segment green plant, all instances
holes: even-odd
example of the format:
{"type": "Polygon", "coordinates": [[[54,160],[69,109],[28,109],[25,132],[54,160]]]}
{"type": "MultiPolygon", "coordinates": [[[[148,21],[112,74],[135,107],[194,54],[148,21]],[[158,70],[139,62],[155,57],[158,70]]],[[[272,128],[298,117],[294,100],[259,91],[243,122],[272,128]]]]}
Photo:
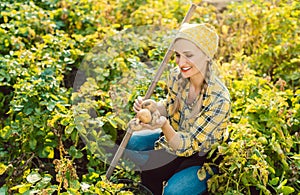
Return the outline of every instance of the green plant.
{"type": "Polygon", "coordinates": [[[293,110],[299,106],[299,95],[294,95],[290,89],[285,90],[272,84],[268,78],[264,78],[256,77],[253,71],[244,66],[249,58],[236,55],[241,61],[236,61],[231,63],[223,64],[222,70],[226,82],[231,91],[231,96],[233,104],[232,111],[231,125],[229,125],[229,135],[222,144],[216,144],[211,153],[217,152],[217,157],[222,156],[223,159],[220,164],[206,164],[204,169],[210,170],[210,165],[218,166],[220,174],[215,174],[208,183],[210,191],[216,194],[251,194],[252,191],[258,191],[264,194],[271,194],[276,193],[291,194],[299,190],[299,183],[294,181],[299,181],[299,161],[297,153],[299,150],[299,136],[296,129],[299,129],[300,121],[296,119],[299,114],[293,110]]]}
{"type": "Polygon", "coordinates": [[[298,89],[299,71],[299,43],[300,43],[298,34],[299,28],[299,2],[293,1],[275,1],[257,0],[250,2],[244,1],[231,4],[228,8],[222,15],[221,24],[219,29],[221,37],[221,49],[219,56],[224,57],[225,61],[231,61],[234,53],[242,51],[245,55],[250,56],[249,66],[253,69],[261,76],[270,76],[273,81],[281,79],[285,80],[293,89],[293,90],[298,89]]]}
{"type": "MultiPolygon", "coordinates": [[[[121,141],[126,129],[126,123],[133,117],[132,104],[137,96],[144,96],[151,81],[189,5],[182,1],[166,1],[162,0],[148,1],[105,1],[89,0],[11,1],[7,0],[0,3],[0,156],[0,194],[28,194],[32,193],[51,194],[108,194],[121,193],[122,185],[116,183],[118,178],[128,178],[136,182],[140,180],[138,174],[133,171],[132,164],[122,159],[121,166],[117,167],[110,182],[103,177],[108,166],[106,161],[113,156],[106,149],[121,141]]],[[[209,192],[216,194],[248,194],[258,191],[262,194],[274,193],[283,194],[295,194],[299,189],[299,139],[300,97],[298,77],[299,51],[298,22],[299,10],[299,1],[277,1],[258,0],[232,3],[220,12],[210,3],[202,3],[193,16],[191,22],[208,22],[214,25],[219,32],[220,38],[220,49],[216,58],[221,67],[221,74],[231,94],[232,106],[231,123],[228,128],[230,132],[227,142],[214,145],[212,152],[223,157],[222,163],[213,165],[220,169],[220,173],[213,176],[209,182],[209,192]]],[[[165,71],[151,98],[161,100],[166,96],[166,81],[167,71],[165,71]]],[[[169,69],[175,65],[171,59],[169,69]]],[[[204,168],[210,171],[208,163],[204,168]]]]}

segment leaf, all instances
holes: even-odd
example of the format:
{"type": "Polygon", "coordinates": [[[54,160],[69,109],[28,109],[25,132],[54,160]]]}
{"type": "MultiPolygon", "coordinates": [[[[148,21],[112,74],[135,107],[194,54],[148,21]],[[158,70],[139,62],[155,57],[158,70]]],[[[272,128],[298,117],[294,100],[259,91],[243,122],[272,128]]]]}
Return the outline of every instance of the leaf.
{"type": "Polygon", "coordinates": [[[276,178],[272,178],[271,182],[270,180],[269,183],[274,186],[278,184],[279,180],[279,177],[274,177],[276,178]]]}
{"type": "Polygon", "coordinates": [[[54,107],[55,109],[56,104],[57,103],[51,100],[49,104],[47,106],[47,110],[52,111],[53,111],[54,107]]]}
{"type": "Polygon", "coordinates": [[[268,167],[267,169],[273,174],[275,174],[275,169],[273,167],[269,166],[268,167]]]}
{"type": "Polygon", "coordinates": [[[116,129],[117,127],[117,123],[116,122],[112,120],[108,120],[109,122],[112,126],[112,127],[116,129]]]}
{"type": "Polygon", "coordinates": [[[241,180],[243,184],[243,185],[247,186],[249,182],[248,183],[248,179],[246,175],[244,173],[241,178],[241,180]]]}
{"type": "Polygon", "coordinates": [[[295,189],[289,186],[282,186],[281,191],[282,191],[284,195],[287,195],[292,193],[296,190],[295,189]]]}
{"type": "Polygon", "coordinates": [[[33,172],[34,173],[30,173],[26,178],[28,182],[33,184],[42,179],[41,175],[39,173],[33,172]]]}
{"type": "Polygon", "coordinates": [[[33,108],[28,108],[24,109],[24,114],[29,115],[33,112],[33,108]]]}
{"type": "Polygon", "coordinates": [[[54,157],[54,149],[53,148],[49,146],[48,148],[47,146],[47,150],[49,153],[47,157],[51,159],[55,158],[54,157]]]}
{"type": "Polygon", "coordinates": [[[229,168],[228,170],[231,172],[232,172],[237,169],[237,165],[236,164],[232,164],[229,168]]]}
{"type": "Polygon", "coordinates": [[[7,168],[7,166],[2,163],[0,163],[0,175],[4,174],[7,168]]]}
{"type": "Polygon", "coordinates": [[[0,133],[0,137],[5,139],[10,135],[12,131],[10,126],[6,126],[2,129],[1,129],[0,133]]]}
{"type": "Polygon", "coordinates": [[[22,105],[13,105],[13,111],[17,112],[22,110],[24,106],[22,105]]]}
{"type": "Polygon", "coordinates": [[[70,120],[69,118],[63,118],[60,123],[64,126],[67,126],[69,124],[70,120]]]}
{"type": "Polygon", "coordinates": [[[72,124],[70,125],[69,125],[65,128],[65,132],[68,136],[69,135],[73,132],[75,126],[72,124]]]}
{"type": "Polygon", "coordinates": [[[54,158],[54,151],[53,147],[49,146],[46,146],[39,152],[39,156],[42,158],[50,158],[50,159],[54,158]]]}
{"type": "Polygon", "coordinates": [[[35,138],[31,138],[29,142],[30,149],[34,150],[35,149],[37,144],[37,140],[35,138]]]}
{"type": "Polygon", "coordinates": [[[18,190],[18,192],[23,194],[25,192],[30,189],[30,188],[32,184],[22,184],[15,186],[9,189],[12,190],[18,190]]]}
{"type": "Polygon", "coordinates": [[[50,94],[50,96],[53,100],[58,101],[59,101],[59,99],[56,95],[52,94],[50,94]]]}
{"type": "Polygon", "coordinates": [[[3,195],[8,195],[7,191],[8,189],[8,187],[6,186],[4,186],[0,188],[0,194],[3,195]]]}
{"type": "Polygon", "coordinates": [[[87,191],[91,186],[90,184],[83,182],[79,184],[81,185],[80,186],[83,192],[87,191]]]}
{"type": "Polygon", "coordinates": [[[3,17],[4,24],[5,23],[9,22],[8,21],[8,18],[5,14],[3,17]]]}
{"type": "Polygon", "coordinates": [[[71,146],[69,150],[69,154],[73,157],[76,158],[80,158],[84,155],[83,154],[81,151],[77,150],[75,146],[71,146]]]}
{"type": "Polygon", "coordinates": [[[45,174],[43,178],[38,182],[35,184],[36,189],[43,189],[47,187],[47,185],[49,185],[51,181],[52,176],[48,174],[45,174]]]}
{"type": "Polygon", "coordinates": [[[282,187],[286,184],[288,180],[286,179],[284,180],[283,180],[277,188],[278,189],[282,189],[282,187]]]}
{"type": "Polygon", "coordinates": [[[204,168],[200,168],[202,169],[199,169],[197,173],[199,180],[203,181],[206,177],[206,170],[204,168]]]}
{"type": "Polygon", "coordinates": [[[296,160],[300,160],[300,154],[296,154],[291,157],[292,158],[296,160]]]}
{"type": "Polygon", "coordinates": [[[114,119],[117,123],[121,124],[122,127],[125,127],[126,126],[126,122],[120,118],[119,117],[115,117],[114,119]]]}

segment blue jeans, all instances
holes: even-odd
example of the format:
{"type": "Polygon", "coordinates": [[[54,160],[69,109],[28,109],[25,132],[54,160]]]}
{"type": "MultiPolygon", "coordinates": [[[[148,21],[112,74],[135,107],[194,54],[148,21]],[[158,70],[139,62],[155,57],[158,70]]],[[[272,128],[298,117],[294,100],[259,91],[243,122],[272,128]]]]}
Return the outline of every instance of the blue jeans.
{"type": "Polygon", "coordinates": [[[149,151],[153,150],[154,148],[154,142],[159,139],[160,133],[162,131],[158,130],[153,131],[147,130],[142,131],[134,132],[131,137],[126,147],[125,156],[133,161],[136,165],[140,167],[144,165],[147,161],[149,157],[149,151]]]}
{"type": "MultiPolygon", "coordinates": [[[[152,170],[142,170],[142,183],[147,187],[156,195],[164,194],[165,195],[181,195],[202,194],[206,191],[207,187],[206,181],[211,177],[207,172],[207,179],[201,181],[199,180],[197,174],[198,171],[201,167],[201,162],[198,163],[200,165],[193,165],[197,163],[198,157],[194,155],[195,157],[192,163],[188,163],[184,164],[188,158],[182,157],[176,157],[176,156],[167,163],[159,167],[152,170]],[[167,181],[165,186],[162,185],[163,181],[167,181]],[[183,165],[182,169],[178,168],[183,165]]],[[[164,158],[160,156],[156,158],[152,156],[154,147],[154,142],[160,137],[160,132],[158,131],[153,132],[149,131],[134,133],[131,137],[127,145],[126,156],[130,158],[137,165],[141,167],[145,166],[145,164],[149,164],[149,158],[155,161],[158,161],[164,158]]],[[[167,158],[168,158],[170,154],[167,154],[167,158]]]]}
{"type": "Polygon", "coordinates": [[[202,167],[200,166],[192,166],[187,168],[186,168],[174,174],[167,182],[163,190],[163,194],[166,195],[192,195],[196,194],[198,195],[202,194],[206,192],[207,186],[206,182],[211,176],[207,173],[208,176],[202,181],[200,181],[197,175],[198,170],[202,167]]]}

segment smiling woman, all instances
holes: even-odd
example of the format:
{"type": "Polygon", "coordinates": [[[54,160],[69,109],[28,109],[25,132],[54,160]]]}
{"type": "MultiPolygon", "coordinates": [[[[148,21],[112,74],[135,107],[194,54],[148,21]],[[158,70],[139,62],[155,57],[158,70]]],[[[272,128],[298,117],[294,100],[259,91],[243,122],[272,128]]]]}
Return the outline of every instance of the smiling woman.
{"type": "Polygon", "coordinates": [[[206,72],[206,68],[207,68],[206,64],[208,63],[209,59],[197,46],[190,41],[183,39],[177,39],[174,45],[176,57],[176,62],[181,70],[183,78],[197,78],[197,82],[194,84],[199,83],[199,76],[203,80],[205,75],[202,73],[206,72]]]}
{"type": "Polygon", "coordinates": [[[183,78],[189,78],[189,79],[191,83],[189,90],[188,97],[188,104],[192,103],[204,88],[203,87],[203,83],[205,76],[203,73],[205,73],[207,68],[207,63],[209,62],[209,58],[194,44],[192,42],[185,39],[177,39],[174,45],[176,57],[176,62],[178,65],[180,69],[183,78]]]}
{"type": "MultiPolygon", "coordinates": [[[[217,77],[212,68],[214,54],[216,53],[218,45],[218,36],[213,27],[208,24],[190,24],[184,23],[175,38],[174,49],[178,66],[170,70],[170,75],[168,83],[168,91],[167,98],[163,101],[157,103],[157,108],[161,113],[159,123],[150,125],[142,123],[140,125],[147,129],[153,130],[159,128],[156,131],[134,132],[127,146],[127,156],[133,160],[142,170],[141,176],[142,184],[149,188],[155,195],[164,194],[203,194],[207,187],[206,182],[210,176],[208,173],[204,178],[199,175],[199,171],[203,165],[207,160],[206,155],[211,149],[212,145],[222,140],[225,133],[227,133],[227,123],[229,119],[230,111],[230,99],[228,90],[225,86],[217,77]]],[[[139,112],[142,108],[144,101],[141,97],[135,101],[134,108],[135,112],[139,112]]]]}

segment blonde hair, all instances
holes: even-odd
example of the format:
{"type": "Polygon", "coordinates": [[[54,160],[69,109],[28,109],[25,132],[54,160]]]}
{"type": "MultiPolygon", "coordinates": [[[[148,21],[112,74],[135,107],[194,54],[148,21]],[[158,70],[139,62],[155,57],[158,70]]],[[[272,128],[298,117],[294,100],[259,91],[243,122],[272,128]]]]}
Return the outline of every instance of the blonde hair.
{"type": "MultiPolygon", "coordinates": [[[[203,103],[204,95],[206,92],[208,87],[208,83],[212,74],[217,73],[217,69],[216,64],[213,60],[213,58],[218,49],[219,36],[218,35],[215,28],[211,25],[207,23],[198,24],[194,24],[184,23],[181,27],[179,31],[176,35],[176,39],[182,38],[190,41],[196,45],[202,52],[208,56],[210,60],[208,62],[205,72],[201,72],[201,68],[197,67],[204,77],[205,77],[200,92],[200,97],[196,104],[192,109],[191,113],[187,117],[188,120],[201,112],[203,103]]],[[[182,98],[182,94],[188,82],[188,79],[184,79],[180,74],[178,78],[178,93],[175,99],[173,108],[171,111],[171,115],[173,115],[178,111],[181,106],[180,103],[182,98]]]]}
{"type": "MultiPolygon", "coordinates": [[[[201,112],[203,103],[204,94],[206,93],[208,86],[208,82],[210,78],[212,71],[211,67],[212,65],[212,61],[209,61],[207,65],[208,66],[207,70],[205,74],[205,78],[203,81],[202,87],[200,91],[200,98],[197,102],[195,106],[187,117],[189,119],[201,112]]],[[[174,101],[174,105],[173,108],[170,113],[171,116],[178,112],[181,106],[180,102],[181,102],[183,90],[184,90],[186,86],[189,81],[181,76],[181,74],[179,74],[178,81],[178,92],[174,101]]]]}

